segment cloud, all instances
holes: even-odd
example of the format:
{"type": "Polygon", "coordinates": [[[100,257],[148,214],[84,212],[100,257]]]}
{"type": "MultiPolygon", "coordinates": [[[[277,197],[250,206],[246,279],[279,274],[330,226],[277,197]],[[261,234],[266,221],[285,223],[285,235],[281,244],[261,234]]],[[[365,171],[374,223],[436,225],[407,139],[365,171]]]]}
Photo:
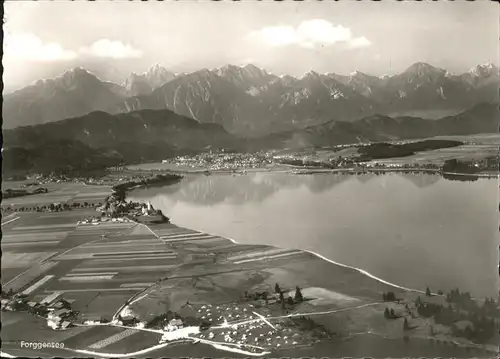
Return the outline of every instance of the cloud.
{"type": "Polygon", "coordinates": [[[92,56],[99,57],[105,57],[117,59],[128,58],[136,58],[142,56],[142,51],[134,48],[131,45],[125,44],[120,41],[115,41],[107,39],[100,39],[91,45],[87,47],[82,47],[79,51],[80,53],[92,56]]]}
{"type": "Polygon", "coordinates": [[[350,48],[359,48],[371,45],[371,42],[365,37],[354,37],[350,29],[339,24],[335,25],[323,19],[313,19],[301,22],[297,27],[289,26],[277,26],[265,27],[257,31],[253,31],[248,35],[249,39],[266,44],[273,47],[287,46],[292,44],[307,48],[314,48],[318,46],[330,46],[336,44],[345,44],[350,48]]]}
{"type": "Polygon", "coordinates": [[[118,59],[123,58],[134,58],[142,56],[142,51],[134,48],[131,45],[125,44],[120,41],[116,41],[105,39],[98,40],[89,46],[82,47],[77,51],[65,49],[59,44],[55,42],[45,42],[37,36],[31,33],[13,33],[6,31],[3,45],[4,53],[4,61],[10,62],[25,61],[44,62],[68,60],[74,59],[81,55],[85,55],[97,57],[105,57],[118,59]]]}
{"type": "Polygon", "coordinates": [[[371,45],[371,42],[365,37],[357,37],[359,38],[352,39],[349,43],[349,47],[354,48],[360,48],[367,47],[371,45]]]}
{"type": "Polygon", "coordinates": [[[73,51],[64,49],[60,44],[53,42],[44,43],[39,37],[31,33],[19,34],[6,33],[4,44],[4,55],[6,59],[15,61],[20,60],[27,60],[41,62],[63,60],[67,60],[75,58],[78,55],[73,51]]]}

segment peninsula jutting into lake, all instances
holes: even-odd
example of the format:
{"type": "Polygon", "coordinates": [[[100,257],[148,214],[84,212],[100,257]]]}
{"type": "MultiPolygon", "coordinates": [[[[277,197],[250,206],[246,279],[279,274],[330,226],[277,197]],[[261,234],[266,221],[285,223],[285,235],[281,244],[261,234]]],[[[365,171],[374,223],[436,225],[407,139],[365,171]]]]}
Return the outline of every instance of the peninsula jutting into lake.
{"type": "Polygon", "coordinates": [[[261,357],[488,358],[500,356],[500,275],[498,211],[499,116],[498,7],[492,2],[54,2],[10,2],[5,3],[3,74],[1,295],[2,357],[193,358],[261,357]]]}

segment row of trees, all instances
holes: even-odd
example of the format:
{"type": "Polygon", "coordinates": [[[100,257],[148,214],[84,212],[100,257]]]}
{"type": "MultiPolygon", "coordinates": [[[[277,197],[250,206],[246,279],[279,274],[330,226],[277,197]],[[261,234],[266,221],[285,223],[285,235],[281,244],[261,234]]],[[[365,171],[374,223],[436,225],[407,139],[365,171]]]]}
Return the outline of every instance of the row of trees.
{"type": "Polygon", "coordinates": [[[78,202],[72,202],[71,204],[65,203],[52,203],[48,205],[31,206],[31,207],[26,206],[22,206],[15,208],[11,208],[10,206],[6,208],[6,212],[16,211],[21,212],[48,212],[46,211],[54,212],[71,211],[69,210],[80,208],[91,208],[96,207],[101,205],[101,203],[93,204],[86,201],[82,203],[78,202]]]}

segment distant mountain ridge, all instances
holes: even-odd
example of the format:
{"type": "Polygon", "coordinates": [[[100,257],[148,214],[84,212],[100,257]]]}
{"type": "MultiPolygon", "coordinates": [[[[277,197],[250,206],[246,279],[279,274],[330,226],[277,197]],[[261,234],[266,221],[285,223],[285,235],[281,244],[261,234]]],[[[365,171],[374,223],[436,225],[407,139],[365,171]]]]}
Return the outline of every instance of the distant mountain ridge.
{"type": "Polygon", "coordinates": [[[434,120],[411,117],[394,118],[383,115],[375,115],[351,122],[333,120],[325,123],[305,128],[275,133],[257,138],[241,138],[228,133],[221,125],[201,123],[168,110],[144,110],[114,115],[99,111],[84,116],[33,126],[21,127],[4,131],[3,171],[6,176],[19,173],[38,172],[84,173],[90,170],[101,170],[109,166],[125,163],[157,161],[177,155],[192,154],[213,150],[227,149],[231,151],[255,151],[286,148],[299,149],[311,147],[422,138],[443,135],[465,135],[481,133],[495,133],[499,130],[498,120],[499,116],[498,103],[481,103],[457,115],[434,120]]]}
{"type": "Polygon", "coordinates": [[[163,85],[176,78],[178,76],[174,73],[170,72],[163,67],[157,64],[154,65],[154,66],[148,69],[145,73],[141,74],[131,73],[123,82],[122,86],[126,88],[130,96],[144,95],[151,93],[155,89],[163,85]]]}
{"type": "Polygon", "coordinates": [[[425,138],[437,136],[467,135],[485,133],[497,133],[499,129],[499,121],[500,115],[498,103],[481,103],[457,115],[444,117],[436,120],[432,120],[413,117],[398,117],[394,118],[383,115],[375,115],[351,122],[333,120],[328,122],[306,128],[276,133],[255,140],[251,145],[255,148],[303,148],[317,146],[325,146],[366,142],[394,141],[396,140],[425,138]]]}
{"type": "Polygon", "coordinates": [[[463,74],[454,75],[442,69],[420,62],[412,65],[398,75],[377,77],[357,71],[346,76],[333,73],[321,74],[311,71],[300,78],[274,75],[253,65],[238,66],[228,65],[215,69],[206,69],[186,74],[174,74],[157,64],[142,75],[132,74],[121,84],[105,82],[83,69],[74,69],[53,80],[45,80],[5,96],[3,115],[5,128],[57,121],[68,117],[81,116],[96,110],[116,113],[149,109],[168,109],[204,123],[218,123],[234,134],[254,136],[309,127],[334,119],[344,121],[355,121],[374,114],[396,115],[415,114],[426,116],[432,113],[455,114],[478,103],[498,101],[499,71],[493,64],[480,65],[463,74]]]}
{"type": "Polygon", "coordinates": [[[216,124],[202,124],[195,120],[174,113],[168,110],[145,110],[123,114],[113,115],[100,111],[93,112],[87,115],[39,125],[22,127],[3,131],[4,141],[4,173],[35,171],[48,172],[55,170],[64,172],[94,168],[103,168],[121,163],[130,163],[164,159],[175,155],[196,153],[213,149],[230,148],[238,144],[232,135],[216,124]]]}
{"type": "Polygon", "coordinates": [[[128,94],[123,88],[116,84],[99,80],[96,76],[81,68],[74,68],[53,79],[40,80],[32,85],[4,96],[3,101],[3,128],[47,123],[82,115],[96,110],[109,111],[112,106],[126,98],[128,94]]]}

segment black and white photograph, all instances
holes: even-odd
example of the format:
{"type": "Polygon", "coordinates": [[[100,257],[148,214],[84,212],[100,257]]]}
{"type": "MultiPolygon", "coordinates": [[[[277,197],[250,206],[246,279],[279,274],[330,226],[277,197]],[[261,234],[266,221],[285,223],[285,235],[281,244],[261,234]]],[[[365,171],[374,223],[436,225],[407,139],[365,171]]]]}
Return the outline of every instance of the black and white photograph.
{"type": "Polygon", "coordinates": [[[498,166],[500,142],[500,4],[494,1],[252,1],[7,0],[3,4],[1,263],[1,357],[79,358],[364,358],[491,358],[500,356],[500,187],[498,166]]]}

